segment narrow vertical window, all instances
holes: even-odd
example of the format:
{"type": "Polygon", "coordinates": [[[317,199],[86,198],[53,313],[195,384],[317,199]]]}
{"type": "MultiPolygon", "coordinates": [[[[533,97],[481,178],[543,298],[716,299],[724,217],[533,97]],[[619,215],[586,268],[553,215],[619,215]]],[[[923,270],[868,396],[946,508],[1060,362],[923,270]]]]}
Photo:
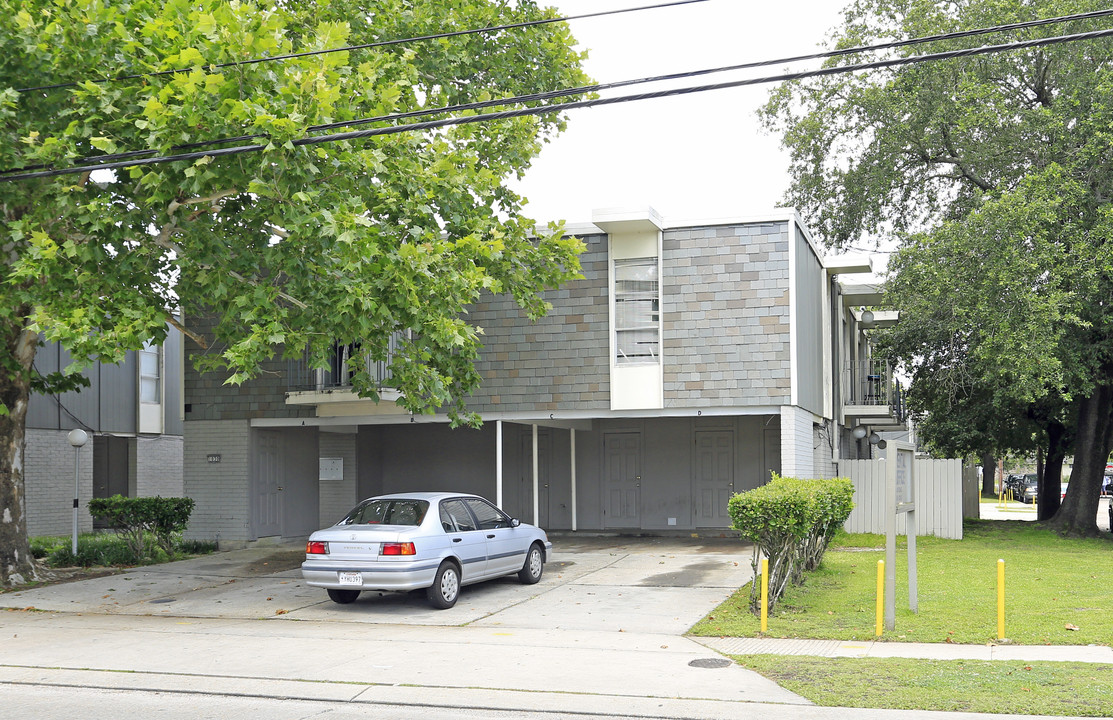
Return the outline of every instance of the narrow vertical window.
{"type": "Polygon", "coordinates": [[[616,364],[654,363],[659,361],[659,290],[657,257],[615,261],[615,330],[616,364]]]}
{"type": "Polygon", "coordinates": [[[149,343],[145,343],[143,349],[138,352],[139,368],[140,401],[144,403],[161,403],[160,362],[160,347],[149,343]]]}

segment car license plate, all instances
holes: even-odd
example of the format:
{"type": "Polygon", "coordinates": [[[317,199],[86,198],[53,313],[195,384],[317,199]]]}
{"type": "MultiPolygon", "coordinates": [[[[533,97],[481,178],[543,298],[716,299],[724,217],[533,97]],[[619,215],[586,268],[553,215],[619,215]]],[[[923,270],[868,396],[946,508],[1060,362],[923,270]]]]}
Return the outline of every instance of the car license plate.
{"type": "Polygon", "coordinates": [[[338,572],[338,580],[341,585],[357,585],[361,586],[363,584],[361,572],[338,572]]]}

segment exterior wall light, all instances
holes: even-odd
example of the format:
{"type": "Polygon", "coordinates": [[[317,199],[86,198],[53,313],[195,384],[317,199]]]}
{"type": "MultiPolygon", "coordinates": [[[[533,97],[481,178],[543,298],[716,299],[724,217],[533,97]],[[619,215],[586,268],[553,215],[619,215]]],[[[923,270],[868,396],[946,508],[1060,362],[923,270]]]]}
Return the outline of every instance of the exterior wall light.
{"type": "Polygon", "coordinates": [[[884,439],[880,439],[876,445],[878,449],[882,450],[886,449],[887,445],[887,443],[884,439]]]}
{"type": "Polygon", "coordinates": [[[853,437],[858,440],[865,438],[868,432],[866,427],[862,425],[856,425],[852,430],[853,437]]]}
{"type": "Polygon", "coordinates": [[[875,317],[873,312],[867,309],[862,313],[861,318],[861,324],[866,327],[871,327],[874,323],[875,317]]]}
{"type": "Polygon", "coordinates": [[[869,435],[869,442],[874,445],[879,445],[882,440],[878,433],[874,432],[869,435]]]}

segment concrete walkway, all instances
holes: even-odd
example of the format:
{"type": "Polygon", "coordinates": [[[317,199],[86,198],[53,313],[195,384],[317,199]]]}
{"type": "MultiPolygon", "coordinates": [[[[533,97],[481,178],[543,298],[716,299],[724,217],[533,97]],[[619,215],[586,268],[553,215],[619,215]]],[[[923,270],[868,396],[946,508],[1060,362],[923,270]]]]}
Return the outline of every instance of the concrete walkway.
{"type": "Polygon", "coordinates": [[[724,637],[720,638],[694,638],[709,648],[721,653],[733,655],[756,654],[797,655],[822,657],[871,658],[891,657],[948,660],[990,660],[1032,662],[1049,661],[1053,662],[1068,661],[1113,664],[1113,647],[1097,645],[1081,646],[1047,645],[1031,646],[1004,644],[977,645],[938,643],[916,643],[877,641],[860,641],[724,637]]]}

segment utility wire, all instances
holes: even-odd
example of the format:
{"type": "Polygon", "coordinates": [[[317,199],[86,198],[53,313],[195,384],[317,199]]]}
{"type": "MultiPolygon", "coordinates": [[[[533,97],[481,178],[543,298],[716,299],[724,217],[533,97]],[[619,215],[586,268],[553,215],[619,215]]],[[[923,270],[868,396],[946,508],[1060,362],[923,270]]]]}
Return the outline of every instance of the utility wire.
{"type": "MultiPolygon", "coordinates": [[[[327,49],[256,58],[248,60],[200,66],[208,71],[290,59],[294,59],[347,51],[375,48],[476,34],[481,34],[575,20],[628,13],[674,6],[705,2],[708,0],[677,0],[661,4],[530,21],[406,38],[398,39],[327,49]]],[[[94,79],[88,82],[104,83],[165,76],[193,71],[193,67],[118,76],[108,78],[94,79]]],[[[79,86],[81,82],[71,82],[16,89],[19,93],[51,90],[79,86]]]]}
{"type": "MultiPolygon", "coordinates": [[[[928,36],[884,43],[768,60],[598,84],[492,100],[417,110],[409,112],[316,125],[307,128],[305,132],[319,132],[382,122],[389,122],[433,115],[460,112],[514,104],[547,100],[644,84],[691,78],[713,74],[793,63],[806,60],[825,59],[911,46],[1074,21],[1099,18],[1113,15],[1113,8],[1104,10],[928,36]]],[[[181,151],[221,144],[246,142],[267,137],[264,133],[247,135],[176,145],[171,150],[181,151]]],[[[86,156],[77,162],[109,162],[154,155],[157,150],[141,150],[107,155],[86,156]]],[[[38,165],[11,170],[0,170],[0,175],[45,167],[38,165]]]]}
{"type": "MultiPolygon", "coordinates": [[[[295,147],[331,142],[355,140],[378,136],[537,115],[568,110],[626,103],[778,82],[789,81],[895,67],[1037,47],[1042,47],[1102,38],[1113,36],[1113,28],[1096,31],[899,58],[713,84],[663,90],[638,94],[508,110],[498,112],[312,137],[304,137],[290,142],[295,147]]],[[[262,151],[268,145],[254,144],[149,158],[86,165],[68,168],[16,174],[0,177],[0,182],[148,165],[262,151]]],[[[517,101],[512,98],[505,100],[506,105],[517,101]]]]}

